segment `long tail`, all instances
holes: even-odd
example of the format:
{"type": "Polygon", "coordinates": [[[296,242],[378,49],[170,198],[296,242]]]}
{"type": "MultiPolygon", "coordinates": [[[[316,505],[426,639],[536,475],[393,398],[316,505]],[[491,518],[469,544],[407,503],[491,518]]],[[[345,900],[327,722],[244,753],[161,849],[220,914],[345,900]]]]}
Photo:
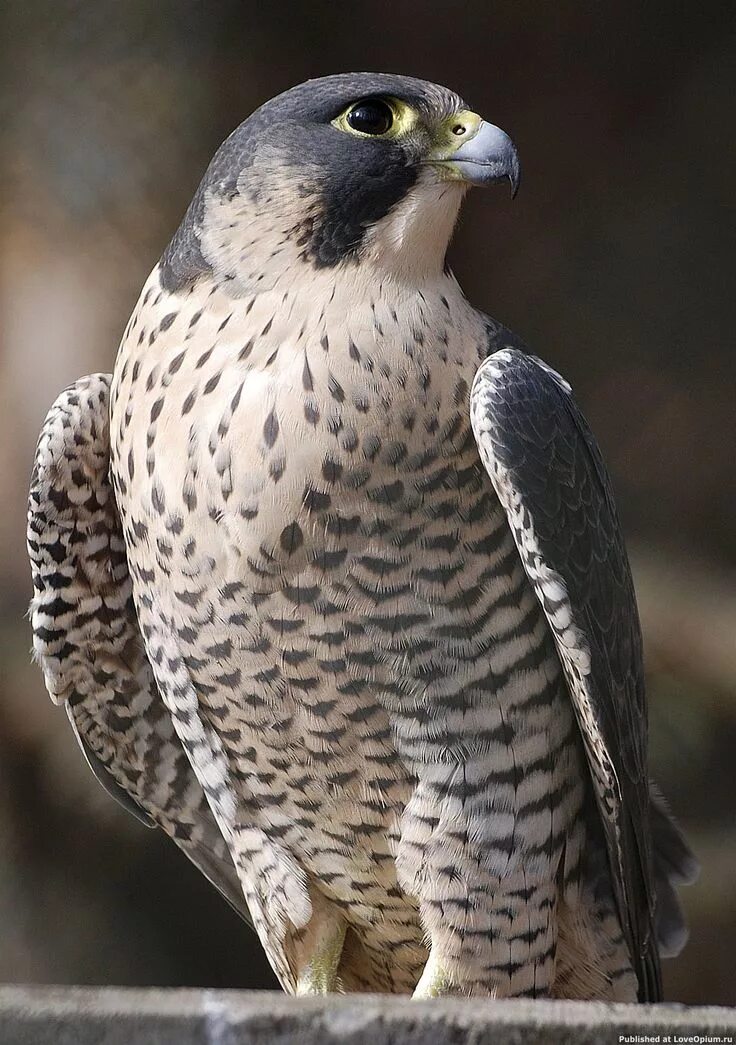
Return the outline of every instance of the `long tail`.
{"type": "Polygon", "coordinates": [[[655,925],[659,950],[662,957],[668,958],[678,955],[687,941],[689,933],[680,901],[675,886],[691,884],[698,878],[700,866],[674,819],[664,798],[656,785],[650,783],[650,818],[653,846],[654,871],[657,899],[655,915],[655,925]]]}

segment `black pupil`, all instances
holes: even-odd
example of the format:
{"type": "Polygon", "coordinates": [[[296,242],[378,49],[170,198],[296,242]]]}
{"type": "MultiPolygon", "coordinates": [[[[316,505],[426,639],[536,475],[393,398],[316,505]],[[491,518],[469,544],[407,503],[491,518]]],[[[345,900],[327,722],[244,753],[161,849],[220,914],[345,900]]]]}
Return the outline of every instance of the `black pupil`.
{"type": "Polygon", "coordinates": [[[362,133],[372,135],[380,135],[386,133],[391,127],[393,120],[393,115],[391,109],[384,101],[366,101],[356,104],[347,115],[347,121],[351,128],[362,133]]]}

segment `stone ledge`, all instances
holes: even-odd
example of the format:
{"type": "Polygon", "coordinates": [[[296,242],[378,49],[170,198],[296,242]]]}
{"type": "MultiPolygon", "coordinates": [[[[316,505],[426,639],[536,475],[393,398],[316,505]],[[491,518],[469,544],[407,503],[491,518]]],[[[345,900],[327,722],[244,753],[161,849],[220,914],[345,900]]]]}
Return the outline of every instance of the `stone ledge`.
{"type": "Polygon", "coordinates": [[[633,1041],[639,1045],[651,1041],[681,1045],[695,1041],[734,1041],[736,1037],[736,1010],[712,1007],[694,1008],[676,1005],[640,1006],[518,1000],[497,1002],[448,999],[420,1003],[397,997],[345,996],[294,999],[275,992],[0,986],[0,1045],[446,1045],[594,1045],[633,1041]]]}

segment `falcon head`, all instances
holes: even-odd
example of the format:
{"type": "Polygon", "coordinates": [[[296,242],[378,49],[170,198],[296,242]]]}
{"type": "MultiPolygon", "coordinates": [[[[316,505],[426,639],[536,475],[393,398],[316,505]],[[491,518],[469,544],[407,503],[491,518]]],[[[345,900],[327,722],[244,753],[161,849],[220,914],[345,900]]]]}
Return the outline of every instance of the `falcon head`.
{"type": "Polygon", "coordinates": [[[509,135],[471,111],[456,93],[432,83],[399,75],[362,73],[334,75],[301,84],[265,103],[233,132],[216,153],[181,226],[163,258],[162,277],[168,289],[177,289],[205,270],[240,283],[272,285],[278,271],[283,275],[299,263],[316,269],[376,262],[398,276],[440,271],[462,198],[468,187],[508,179],[515,195],[519,181],[519,160],[509,135]]]}

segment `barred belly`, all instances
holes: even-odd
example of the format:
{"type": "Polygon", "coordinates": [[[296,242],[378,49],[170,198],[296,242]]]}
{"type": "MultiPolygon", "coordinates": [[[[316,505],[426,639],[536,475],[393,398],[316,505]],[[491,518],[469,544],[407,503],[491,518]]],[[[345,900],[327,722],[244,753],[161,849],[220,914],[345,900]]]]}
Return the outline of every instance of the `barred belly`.
{"type": "Polygon", "coordinates": [[[274,872],[264,839],[288,853],[309,876],[312,903],[325,896],[359,932],[362,960],[372,989],[412,990],[426,961],[426,934],[441,948],[446,974],[469,991],[543,994],[552,986],[558,880],[576,880],[583,838],[584,767],[573,713],[544,616],[524,574],[504,513],[475,459],[475,450],[462,434],[454,457],[417,469],[412,481],[392,479],[376,468],[367,484],[351,492],[349,472],[341,471],[341,490],[312,495],[306,515],[283,528],[276,552],[252,562],[248,585],[237,572],[219,579],[216,611],[192,616],[178,636],[211,656],[190,658],[189,671],[221,730],[230,763],[241,786],[240,858],[255,881],[274,872]]]}
{"type": "MultiPolygon", "coordinates": [[[[558,889],[567,881],[571,893],[577,891],[585,832],[582,814],[586,778],[584,758],[571,704],[547,623],[524,573],[503,510],[471,469],[462,494],[463,536],[458,540],[448,510],[454,498],[447,486],[423,503],[419,552],[402,565],[390,542],[384,553],[381,585],[372,592],[377,605],[365,606],[362,630],[366,649],[377,651],[387,675],[374,690],[389,714],[395,748],[412,776],[412,792],[401,815],[395,852],[400,886],[419,901],[422,923],[442,961],[442,975],[468,992],[541,995],[550,991],[554,980],[558,889]],[[395,595],[401,590],[401,609],[392,620],[379,596],[386,588],[387,573],[395,595]]],[[[358,572],[363,593],[368,590],[368,574],[358,572]]]]}
{"type": "Polygon", "coordinates": [[[176,723],[186,743],[209,745],[200,762],[215,766],[216,785],[201,777],[235,861],[256,926],[284,984],[295,983],[288,948],[335,910],[349,927],[339,974],[346,989],[412,991],[425,968],[429,942],[454,990],[496,994],[547,993],[553,981],[558,882],[576,885],[584,836],[582,810],[587,777],[570,702],[549,630],[521,566],[506,517],[479,459],[466,406],[484,330],[458,297],[426,302],[410,343],[398,330],[390,300],[346,312],[337,299],[315,316],[319,325],[337,308],[346,340],[302,332],[304,351],[277,354],[269,339],[285,336],[268,318],[257,350],[247,338],[259,308],[215,327],[214,346],[200,357],[181,351],[181,330],[218,320],[213,296],[209,316],[176,315],[150,372],[131,342],[112,419],[112,456],[139,619],[160,690],[174,709],[190,691],[190,709],[176,723]],[[199,367],[206,364],[215,374],[202,384],[199,367]],[[464,335],[451,341],[447,332],[453,322],[464,335]],[[193,420],[196,394],[204,405],[193,420]],[[357,328],[352,341],[344,316],[357,328]]]}

